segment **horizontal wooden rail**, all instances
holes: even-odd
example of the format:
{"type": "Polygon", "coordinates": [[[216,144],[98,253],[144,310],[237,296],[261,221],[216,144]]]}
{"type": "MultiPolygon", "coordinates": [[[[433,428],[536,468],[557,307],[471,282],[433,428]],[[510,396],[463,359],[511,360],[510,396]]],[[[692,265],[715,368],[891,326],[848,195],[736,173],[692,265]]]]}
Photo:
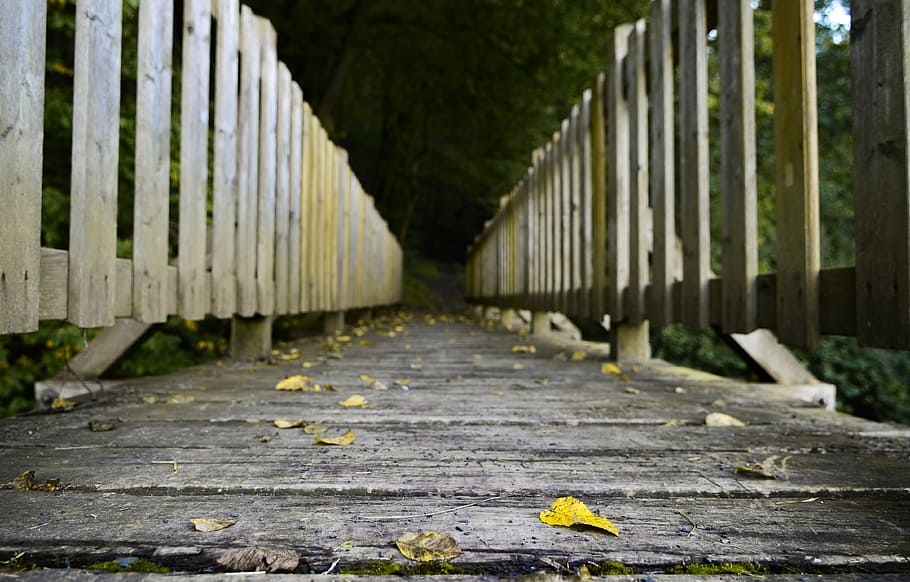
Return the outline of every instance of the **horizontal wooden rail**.
{"type": "Polygon", "coordinates": [[[134,223],[132,259],[116,258],[122,0],[80,0],[76,18],[73,118],[72,182],[69,250],[40,248],[46,3],[0,0],[0,61],[4,62],[0,83],[0,207],[0,334],[34,331],[42,319],[64,319],[83,327],[111,326],[119,316],[154,324],[174,314],[186,318],[274,315],[344,310],[399,302],[401,295],[402,250],[349,166],[346,152],[331,141],[286,66],[277,59],[277,37],[271,24],[234,0],[185,0],[182,21],[178,237],[176,258],[169,255],[170,150],[175,13],[173,0],[143,0],[139,5],[134,223]]]}
{"type": "Polygon", "coordinates": [[[781,2],[773,4],[773,74],[775,122],[777,273],[758,274],[754,39],[752,6],[750,0],[652,0],[650,18],[614,29],[605,57],[607,68],[545,146],[535,151],[531,166],[468,251],[468,294],[471,301],[505,307],[559,312],[600,321],[608,314],[614,328],[681,322],[693,329],[715,326],[728,333],[746,333],[759,327],[772,329],[789,345],[814,347],[822,334],[857,335],[862,345],[910,349],[910,34],[910,0],[853,1],[851,38],[856,246],[856,267],[821,270],[820,247],[814,5],[811,0],[781,2]],[[716,275],[710,267],[707,25],[710,11],[717,27],[720,74],[720,175],[722,272],[716,275]]]}

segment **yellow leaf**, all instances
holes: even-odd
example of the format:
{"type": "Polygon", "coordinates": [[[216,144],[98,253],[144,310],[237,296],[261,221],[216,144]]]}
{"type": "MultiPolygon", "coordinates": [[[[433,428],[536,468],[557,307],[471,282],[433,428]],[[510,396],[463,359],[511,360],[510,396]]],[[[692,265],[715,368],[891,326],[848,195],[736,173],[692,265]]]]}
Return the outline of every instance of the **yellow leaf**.
{"type": "Polygon", "coordinates": [[[510,349],[514,353],[536,353],[536,347],[533,345],[515,345],[510,349]]]}
{"type": "Polygon", "coordinates": [[[705,425],[711,427],[737,427],[746,426],[746,423],[728,414],[716,412],[712,412],[707,415],[705,419],[705,425]]]}
{"type": "Polygon", "coordinates": [[[409,378],[403,378],[401,379],[397,379],[393,381],[393,384],[400,387],[405,387],[409,386],[410,382],[409,378]]]}
{"type": "Polygon", "coordinates": [[[299,427],[303,425],[303,421],[298,419],[293,420],[287,419],[277,419],[273,422],[275,426],[280,429],[286,429],[295,428],[299,427]]]}
{"type": "Polygon", "coordinates": [[[571,361],[584,361],[587,357],[587,353],[583,351],[579,350],[573,352],[570,357],[571,361]]]}
{"type": "Polygon", "coordinates": [[[59,396],[53,400],[51,404],[51,409],[56,410],[64,410],[71,409],[79,405],[79,402],[68,400],[61,396],[59,396]]]}
{"type": "Polygon", "coordinates": [[[449,560],[461,555],[462,551],[456,541],[449,535],[432,531],[418,533],[408,532],[399,537],[396,541],[397,547],[404,556],[412,560],[420,562],[449,560]]]}
{"type": "Polygon", "coordinates": [[[540,378],[534,381],[540,385],[547,385],[549,384],[549,380],[546,378],[540,378]]]}
{"type": "Polygon", "coordinates": [[[522,369],[523,367],[524,366],[520,363],[516,362],[514,363],[513,364],[513,369],[522,369]]]}
{"type": "Polygon", "coordinates": [[[359,379],[363,382],[369,384],[375,382],[375,378],[365,374],[360,374],[359,379]]]}
{"type": "Polygon", "coordinates": [[[314,367],[318,365],[318,362],[309,361],[305,361],[300,365],[304,368],[309,368],[314,367]]]}
{"type": "Polygon", "coordinates": [[[370,346],[374,345],[372,341],[365,339],[363,339],[359,342],[361,346],[370,346]]]}
{"type": "Polygon", "coordinates": [[[373,382],[372,382],[370,386],[370,388],[374,389],[375,390],[388,390],[388,386],[381,382],[377,380],[373,382]]]}
{"type": "Polygon", "coordinates": [[[608,373],[618,377],[623,373],[617,364],[608,362],[609,363],[603,363],[601,367],[601,373],[607,374],[608,373]]]}
{"type": "Polygon", "coordinates": [[[672,419],[662,424],[662,426],[674,427],[677,426],[683,426],[687,424],[688,423],[684,420],[678,419],[672,419]]]}
{"type": "Polygon", "coordinates": [[[625,392],[631,394],[639,394],[641,390],[633,386],[629,386],[625,388],[625,392]]]}
{"type": "Polygon", "coordinates": [[[181,404],[194,401],[195,397],[191,395],[185,394],[174,394],[164,399],[164,402],[168,404],[181,404]]]}
{"type": "Polygon", "coordinates": [[[319,424],[307,424],[303,429],[303,433],[310,435],[320,434],[324,433],[328,431],[328,426],[319,424]]]}
{"type": "Polygon", "coordinates": [[[346,407],[363,407],[368,404],[367,400],[361,395],[357,395],[355,394],[344,400],[339,402],[339,405],[346,407]]]}
{"type": "Polygon", "coordinates": [[[549,510],[540,513],[540,520],[549,525],[569,527],[575,525],[584,525],[604,530],[619,537],[619,530],[610,520],[597,516],[590,511],[584,503],[572,497],[561,497],[552,504],[549,510]]]}
{"type": "Polygon", "coordinates": [[[352,341],[352,337],[347,335],[340,335],[335,338],[335,342],[336,341],[340,343],[348,343],[352,341]]]}
{"type": "Polygon", "coordinates": [[[312,383],[313,378],[305,375],[294,375],[280,381],[276,384],[275,389],[281,391],[296,391],[303,390],[312,383]]]}
{"type": "Polygon", "coordinates": [[[35,470],[26,470],[18,476],[11,482],[6,484],[6,487],[20,491],[27,491],[32,489],[35,485],[35,470]]]}
{"type": "Polygon", "coordinates": [[[315,441],[317,444],[332,445],[339,445],[344,446],[349,445],[355,441],[355,435],[353,431],[349,429],[347,432],[340,436],[336,437],[323,437],[319,436],[315,437],[315,441]]]}
{"type": "Polygon", "coordinates": [[[221,530],[232,526],[237,523],[237,520],[227,519],[229,520],[223,520],[204,518],[192,518],[189,520],[194,526],[197,532],[212,532],[221,530]]]}

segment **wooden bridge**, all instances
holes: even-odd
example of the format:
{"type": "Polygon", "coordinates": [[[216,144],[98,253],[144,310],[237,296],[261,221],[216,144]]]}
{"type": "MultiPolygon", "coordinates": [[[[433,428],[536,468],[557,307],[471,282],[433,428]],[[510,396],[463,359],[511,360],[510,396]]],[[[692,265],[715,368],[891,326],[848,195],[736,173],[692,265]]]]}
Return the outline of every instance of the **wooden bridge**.
{"type": "Polygon", "coordinates": [[[135,215],[131,257],[118,257],[116,225],[122,1],[79,0],[77,13],[70,235],[67,250],[40,247],[46,3],[0,0],[1,120],[0,333],[28,333],[42,320],[66,320],[82,327],[108,327],[72,365],[74,375],[44,382],[40,399],[56,400],[56,409],[2,420],[0,578],[79,580],[98,575],[120,580],[202,578],[265,570],[315,578],[437,574],[478,577],[713,576],[740,574],[798,581],[819,573],[847,581],[870,575],[898,580],[910,573],[910,430],[831,412],[832,392],[794,364],[782,344],[812,346],[823,334],[856,335],[864,345],[910,348],[910,90],[910,0],[854,0],[852,32],[857,263],[849,269],[820,269],[813,6],[808,0],[774,4],[774,61],[778,272],[757,273],[753,39],[750,1],[654,0],[649,19],[614,30],[605,71],[547,145],[533,153],[532,166],[469,251],[468,297],[478,307],[474,314],[414,314],[400,310],[402,250],[277,56],[274,28],[235,0],[186,0],[179,20],[171,0],[139,2],[135,215]],[[114,381],[97,378],[121,350],[167,316],[232,318],[232,359],[166,376],[114,381]],[[698,329],[716,325],[783,383],[750,385],[680,368],[649,358],[648,327],[672,322],[698,329]],[[717,28],[721,69],[723,270],[711,273],[708,196],[706,35],[717,28]],[[183,27],[178,236],[168,240],[174,23],[183,27]],[[325,334],[273,347],[270,322],[288,314],[323,314],[325,334]],[[614,523],[618,536],[588,523],[554,527],[541,514],[567,496],[614,523]],[[401,538],[406,532],[440,532],[445,543],[436,561],[418,560],[401,538]],[[610,344],[580,341],[560,313],[610,326],[610,344]]]}

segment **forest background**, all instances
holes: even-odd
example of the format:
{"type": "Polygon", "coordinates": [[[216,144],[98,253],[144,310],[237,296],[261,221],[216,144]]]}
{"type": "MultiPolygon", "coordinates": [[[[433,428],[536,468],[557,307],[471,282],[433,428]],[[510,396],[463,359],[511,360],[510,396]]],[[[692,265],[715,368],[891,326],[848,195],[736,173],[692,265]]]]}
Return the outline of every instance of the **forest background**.
{"type": "MultiPolygon", "coordinates": [[[[511,188],[527,170],[531,150],[545,142],[604,65],[610,30],[647,14],[648,0],[247,0],[254,11],[270,19],[278,31],[279,57],[287,64],[334,140],[348,150],[352,167],[406,250],[406,303],[419,308],[435,309],[440,303],[431,290],[433,280],[445,272],[463,273],[465,250],[511,188]]],[[[823,267],[853,265],[852,151],[848,30],[835,15],[844,13],[843,0],[816,0],[823,267]]],[[[42,246],[67,248],[75,0],[49,0],[42,246]]],[[[796,352],[819,378],[838,385],[839,409],[869,418],[910,423],[910,353],[857,348],[854,338],[830,337],[817,350],[796,352]]],[[[33,382],[56,374],[93,334],[59,322],[43,322],[38,333],[0,337],[0,416],[30,409],[33,382]]],[[[774,170],[770,0],[755,1],[760,270],[774,270],[774,170]]],[[[118,365],[115,376],[159,373],[224,355],[228,323],[212,319],[195,322],[172,318],[118,365]]],[[[124,0],[119,205],[120,257],[130,257],[135,128],[136,52],[138,0],[124,0]]],[[[750,370],[713,332],[691,333],[676,325],[652,334],[656,356],[723,375],[748,377],[750,370]]],[[[712,170],[719,167],[716,34],[709,37],[712,170]]],[[[171,224],[176,225],[179,109],[174,109],[171,224]]],[[[179,16],[175,34],[174,104],[179,104],[180,31],[179,16]]],[[[719,228],[717,184],[712,180],[712,228],[719,228]]],[[[278,332],[290,333],[294,321],[278,321],[278,332]]],[[[715,270],[720,272],[719,248],[715,248],[715,270]]],[[[182,2],[177,0],[175,14],[182,14],[182,2]]]]}

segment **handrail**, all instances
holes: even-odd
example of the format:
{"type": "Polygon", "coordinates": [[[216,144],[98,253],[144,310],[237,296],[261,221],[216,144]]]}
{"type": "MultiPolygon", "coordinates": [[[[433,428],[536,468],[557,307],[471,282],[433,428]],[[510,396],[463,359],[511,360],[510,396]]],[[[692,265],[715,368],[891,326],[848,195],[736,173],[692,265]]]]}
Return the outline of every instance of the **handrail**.
{"type": "Polygon", "coordinates": [[[347,162],[347,152],[332,143],[284,63],[278,62],[275,29],[237,0],[185,0],[183,21],[178,255],[174,266],[168,256],[173,0],[141,1],[139,9],[135,206],[132,260],[116,258],[122,0],[79,0],[76,21],[70,245],[65,251],[40,247],[44,85],[47,2],[1,2],[4,15],[0,28],[0,126],[0,181],[0,333],[30,332],[44,319],[65,319],[81,327],[109,326],[125,316],[147,323],[161,322],[174,313],[188,319],[336,311],[399,302],[401,294],[402,250],[347,162]],[[214,141],[213,177],[208,176],[210,138],[214,141]],[[210,105],[210,70],[214,68],[214,105],[210,105]],[[212,220],[207,218],[211,182],[212,220]],[[212,29],[218,34],[212,60],[212,29]],[[212,139],[209,128],[210,113],[215,124],[212,139]]]}
{"type": "Polygon", "coordinates": [[[706,0],[653,0],[649,19],[616,28],[608,47],[606,75],[601,75],[546,146],[534,152],[531,166],[468,251],[468,296],[475,303],[567,313],[600,321],[607,314],[617,329],[681,322],[693,330],[716,326],[726,333],[746,333],[760,327],[774,330],[785,344],[815,347],[823,334],[856,335],[862,345],[910,349],[910,78],[909,0],[852,1],[853,22],[851,32],[856,267],[821,270],[820,263],[814,4],[811,0],[775,1],[772,14],[777,216],[777,273],[758,273],[756,190],[755,71],[753,61],[753,18],[750,0],[716,1],[721,90],[720,173],[723,266],[721,277],[712,274],[710,259],[706,0]],[[678,92],[678,116],[674,111],[674,92],[678,92]],[[678,195],[682,214],[674,212],[678,195]]]}

